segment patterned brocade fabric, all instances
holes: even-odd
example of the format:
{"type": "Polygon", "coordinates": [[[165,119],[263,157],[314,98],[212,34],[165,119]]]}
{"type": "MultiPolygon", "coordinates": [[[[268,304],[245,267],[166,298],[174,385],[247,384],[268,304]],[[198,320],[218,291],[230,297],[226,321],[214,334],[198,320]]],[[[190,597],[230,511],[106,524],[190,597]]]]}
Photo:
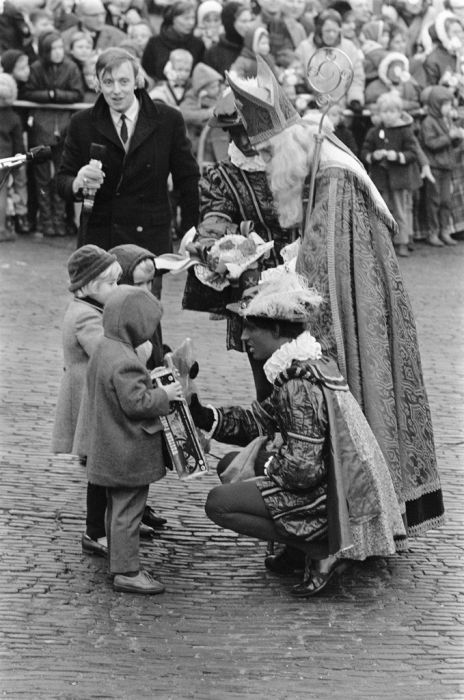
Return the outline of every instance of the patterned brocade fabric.
{"type": "Polygon", "coordinates": [[[392,223],[376,205],[366,187],[355,174],[338,167],[321,170],[317,178],[315,204],[302,244],[296,268],[328,301],[320,309],[311,330],[321,344],[324,353],[333,357],[347,380],[352,393],[360,405],[379,444],[389,468],[397,497],[406,522],[408,535],[418,535],[442,523],[444,510],[436,460],[430,411],[423,379],[416,329],[409,298],[406,293],[391,240],[392,223]]]}

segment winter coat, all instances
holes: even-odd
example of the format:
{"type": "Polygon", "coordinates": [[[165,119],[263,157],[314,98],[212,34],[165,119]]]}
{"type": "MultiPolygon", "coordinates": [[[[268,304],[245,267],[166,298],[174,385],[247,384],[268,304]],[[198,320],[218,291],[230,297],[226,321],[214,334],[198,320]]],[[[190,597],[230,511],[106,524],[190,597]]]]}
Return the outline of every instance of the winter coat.
{"type": "Polygon", "coordinates": [[[371,128],[367,134],[361,152],[361,159],[368,164],[369,173],[374,183],[380,191],[397,190],[409,190],[414,189],[415,182],[412,176],[410,165],[417,160],[414,138],[411,124],[403,121],[400,125],[387,128],[381,125],[371,128]],[[380,162],[373,159],[373,152],[380,149],[393,150],[397,155],[397,161],[389,161],[384,157],[380,162]]]}
{"type": "Polygon", "coordinates": [[[183,231],[198,223],[198,187],[199,171],[186,135],[184,122],[179,110],[151,100],[145,90],[135,90],[141,106],[136,125],[126,154],[112,120],[107,103],[101,94],[92,108],[79,112],[71,118],[61,163],[57,177],[57,187],[61,196],[71,201],[75,199],[72,183],[79,169],[90,161],[90,144],[96,143],[107,147],[102,162],[106,177],[102,186],[97,192],[83,243],[95,243],[106,250],[122,243],[135,243],[157,255],[171,251],[171,236],[170,231],[171,213],[168,192],[168,175],[172,174],[174,188],[179,191],[183,231]]]}
{"type": "Polygon", "coordinates": [[[222,76],[212,68],[202,63],[198,63],[195,67],[192,74],[191,87],[187,92],[183,101],[179,106],[185,121],[188,135],[192,143],[193,152],[196,153],[197,149],[198,139],[203,128],[207,124],[208,120],[213,114],[213,109],[217,102],[218,97],[210,97],[202,92],[208,84],[217,81],[222,82],[222,76]]]}
{"type": "Polygon", "coordinates": [[[432,51],[425,59],[424,64],[424,68],[428,85],[438,85],[443,75],[448,71],[455,74],[458,70],[457,65],[457,57],[446,50],[443,46],[439,44],[432,51]]]}
{"type": "Polygon", "coordinates": [[[65,313],[62,332],[63,362],[63,373],[58,396],[52,440],[52,452],[57,453],[73,453],[72,447],[85,383],[86,370],[89,358],[103,335],[102,314],[102,307],[96,302],[89,298],[83,299],[73,298],[65,313]]]}
{"type": "MultiPolygon", "coordinates": [[[[24,88],[23,95],[24,99],[44,104],[70,104],[79,102],[83,99],[84,89],[81,73],[75,63],[71,60],[66,58],[59,64],[52,64],[49,59],[52,44],[58,36],[54,31],[40,36],[39,41],[39,52],[40,58],[32,64],[29,79],[24,88]]],[[[29,136],[31,145],[54,145],[64,140],[65,134],[72,112],[67,110],[55,110],[43,108],[31,111],[33,122],[29,136]]]]}
{"type": "Polygon", "coordinates": [[[443,170],[452,170],[455,164],[455,159],[453,147],[460,143],[460,139],[454,140],[449,135],[451,123],[442,116],[441,111],[441,106],[443,102],[451,99],[450,96],[451,92],[448,88],[440,86],[433,86],[426,99],[427,109],[427,115],[424,119],[421,124],[420,138],[421,144],[432,168],[443,170]]]}
{"type": "MultiPolygon", "coordinates": [[[[257,74],[257,62],[255,49],[259,40],[263,33],[269,34],[264,27],[253,27],[246,32],[244,38],[244,45],[239,55],[230,68],[230,72],[243,79],[255,78],[257,74]]],[[[273,58],[272,53],[266,57],[267,64],[278,78],[278,71],[273,58]]]]}
{"type": "Polygon", "coordinates": [[[30,30],[24,14],[17,8],[16,3],[6,1],[0,14],[0,56],[8,49],[16,49],[23,50],[26,42],[30,36],[30,30]]]}
{"type": "Polygon", "coordinates": [[[212,67],[224,76],[225,72],[229,70],[231,66],[240,54],[244,43],[237,43],[230,40],[224,35],[221,35],[217,44],[212,46],[206,51],[203,59],[204,63],[212,67]]]}
{"type": "Polygon", "coordinates": [[[388,85],[378,77],[367,85],[365,92],[365,105],[367,109],[373,108],[379,96],[386,94],[394,90],[398,93],[402,100],[403,104],[403,109],[410,112],[420,109],[420,97],[421,89],[418,83],[413,78],[397,86],[388,85]]]}
{"type": "MultiPolygon", "coordinates": [[[[363,63],[360,53],[354,43],[349,40],[342,37],[340,43],[337,47],[345,53],[350,58],[353,69],[353,79],[346,95],[346,102],[349,103],[354,100],[359,102],[362,106],[364,103],[364,95],[365,79],[363,63]]],[[[295,52],[297,57],[301,62],[304,67],[306,67],[310,59],[317,49],[313,41],[313,37],[311,35],[299,45],[295,52]]]]}
{"type": "Polygon", "coordinates": [[[162,314],[160,303],[153,295],[143,290],[122,285],[112,293],[105,306],[103,317],[104,335],[91,358],[87,371],[88,415],[89,431],[87,457],[88,478],[91,483],[112,488],[124,487],[133,488],[146,485],[163,477],[165,473],[162,452],[162,429],[159,416],[168,414],[170,409],[167,394],[163,389],[153,388],[149,373],[136,355],[135,348],[153,336],[162,314]]]}
{"type": "Polygon", "coordinates": [[[24,153],[24,143],[22,133],[23,130],[20,118],[10,106],[0,107],[0,158],[5,158],[10,157],[18,153],[24,153]]]}
{"type": "Polygon", "coordinates": [[[297,20],[287,17],[280,12],[274,14],[270,14],[262,10],[257,18],[267,30],[269,34],[270,52],[273,59],[278,67],[288,68],[295,58],[295,51],[300,44],[306,39],[306,33],[304,28],[297,20]]]}
{"type": "Polygon", "coordinates": [[[186,95],[188,88],[188,84],[178,96],[169,83],[169,81],[164,81],[157,84],[149,93],[150,98],[154,101],[160,101],[172,107],[179,108],[186,95]]]}
{"type": "Polygon", "coordinates": [[[148,75],[156,81],[161,81],[166,78],[163,71],[171,52],[175,49],[181,48],[190,52],[193,57],[193,66],[203,60],[205,49],[202,40],[192,34],[185,36],[177,33],[170,27],[166,27],[162,24],[159,35],[153,36],[149,39],[144,51],[142,59],[142,66],[148,75]]]}

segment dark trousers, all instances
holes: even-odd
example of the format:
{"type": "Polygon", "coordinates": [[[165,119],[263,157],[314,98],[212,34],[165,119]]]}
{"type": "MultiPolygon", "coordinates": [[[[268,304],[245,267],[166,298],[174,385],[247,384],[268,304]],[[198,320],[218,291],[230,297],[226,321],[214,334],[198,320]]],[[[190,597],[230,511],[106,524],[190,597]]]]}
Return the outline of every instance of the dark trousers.
{"type": "Polygon", "coordinates": [[[105,536],[106,532],[105,525],[105,514],[107,506],[107,502],[106,487],[96,485],[89,482],[87,485],[87,501],[86,524],[86,533],[91,539],[95,540],[105,536]]]}
{"type": "Polygon", "coordinates": [[[451,171],[432,168],[431,169],[436,182],[432,183],[427,179],[424,181],[426,198],[426,209],[428,229],[431,234],[438,234],[447,232],[450,220],[451,212],[451,171]]]}
{"type": "Polygon", "coordinates": [[[325,538],[315,542],[307,543],[282,535],[277,529],[258,488],[253,480],[227,484],[213,488],[209,494],[205,506],[205,512],[211,520],[221,527],[232,530],[240,534],[266,541],[276,541],[299,549],[310,555],[314,559],[322,559],[328,556],[328,543],[325,538]]]}

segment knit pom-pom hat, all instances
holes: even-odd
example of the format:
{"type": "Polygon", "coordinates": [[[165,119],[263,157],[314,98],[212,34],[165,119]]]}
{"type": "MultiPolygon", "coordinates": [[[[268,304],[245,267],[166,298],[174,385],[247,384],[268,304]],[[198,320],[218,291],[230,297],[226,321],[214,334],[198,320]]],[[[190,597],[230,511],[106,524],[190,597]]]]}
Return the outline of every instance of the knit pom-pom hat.
{"type": "Polygon", "coordinates": [[[76,250],[70,257],[67,264],[70,283],[68,288],[72,293],[83,287],[95,279],[105,270],[116,261],[116,257],[98,246],[91,244],[87,244],[76,250]]]}

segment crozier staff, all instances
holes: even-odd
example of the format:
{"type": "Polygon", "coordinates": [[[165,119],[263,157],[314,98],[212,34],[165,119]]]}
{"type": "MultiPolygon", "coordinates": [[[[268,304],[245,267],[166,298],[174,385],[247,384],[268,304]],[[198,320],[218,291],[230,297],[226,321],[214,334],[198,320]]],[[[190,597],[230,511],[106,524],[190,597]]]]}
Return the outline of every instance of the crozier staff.
{"type": "Polygon", "coordinates": [[[81,200],[84,188],[96,190],[94,205],[82,243],[93,243],[107,250],[117,245],[132,243],[147,249],[156,255],[171,251],[171,215],[168,194],[168,176],[172,175],[173,187],[180,192],[181,226],[183,232],[196,224],[198,217],[198,190],[199,168],[191,152],[182,116],[178,110],[161,103],[153,103],[144,89],[140,87],[139,62],[124,49],[112,48],[103,52],[97,60],[96,72],[100,95],[92,108],[75,114],[70,122],[62,160],[58,175],[58,187],[61,195],[71,200],[81,200]],[[92,142],[106,147],[101,169],[90,163],[90,149],[92,142]]]}

